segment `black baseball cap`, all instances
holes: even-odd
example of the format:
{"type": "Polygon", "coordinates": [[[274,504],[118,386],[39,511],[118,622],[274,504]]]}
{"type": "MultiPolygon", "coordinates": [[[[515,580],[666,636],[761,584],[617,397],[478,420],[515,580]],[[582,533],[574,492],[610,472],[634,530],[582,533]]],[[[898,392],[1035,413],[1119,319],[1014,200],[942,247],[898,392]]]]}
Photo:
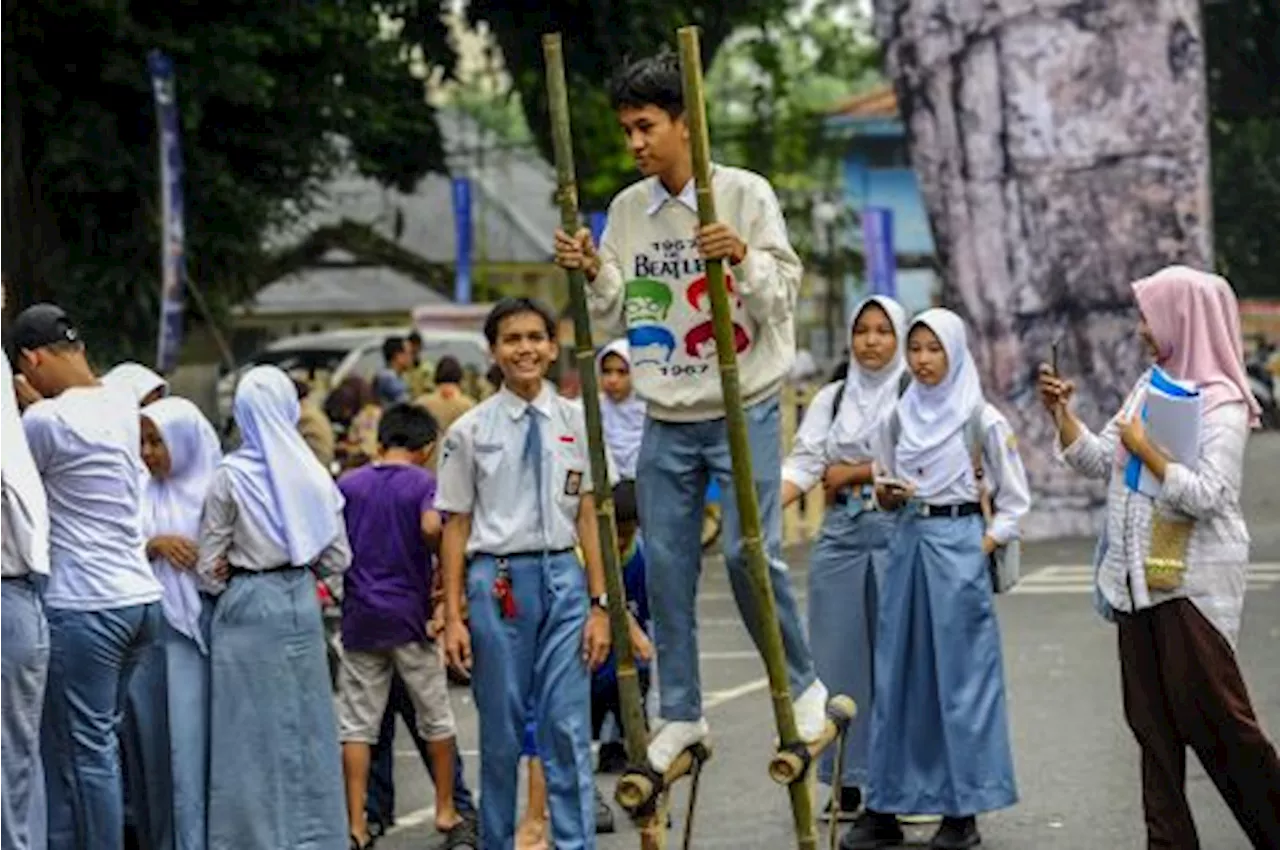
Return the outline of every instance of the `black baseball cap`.
{"type": "Polygon", "coordinates": [[[12,360],[23,350],[34,350],[61,342],[75,343],[81,340],[80,333],[62,308],[52,303],[39,303],[26,308],[16,318],[8,330],[5,341],[7,352],[12,360]]]}

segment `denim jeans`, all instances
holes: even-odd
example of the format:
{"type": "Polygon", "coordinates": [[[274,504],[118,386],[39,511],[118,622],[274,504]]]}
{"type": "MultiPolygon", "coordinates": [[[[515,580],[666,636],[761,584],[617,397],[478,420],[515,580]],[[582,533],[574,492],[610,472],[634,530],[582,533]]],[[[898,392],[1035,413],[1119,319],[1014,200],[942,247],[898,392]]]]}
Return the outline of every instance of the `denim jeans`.
{"type": "Polygon", "coordinates": [[[516,555],[508,559],[517,614],[504,618],[492,594],[499,567],[493,557],[477,554],[468,565],[467,584],[473,657],[472,684],[479,719],[481,788],[480,845],[488,850],[509,850],[513,846],[517,808],[518,769],[524,733],[532,706],[537,748],[544,767],[550,817],[550,844],[561,850],[595,850],[594,790],[590,745],[590,673],[581,656],[583,629],[589,612],[585,573],[575,554],[516,555]]]}
{"type": "Polygon", "coordinates": [[[3,706],[0,748],[3,782],[0,786],[0,847],[4,850],[24,850],[43,847],[45,788],[39,749],[41,719],[49,659],[49,633],[39,592],[31,578],[4,578],[2,585],[0,660],[3,706]]]}
{"type": "Polygon", "coordinates": [[[120,850],[123,844],[124,814],[121,764],[118,733],[121,713],[131,673],[146,653],[157,649],[162,616],[159,602],[107,610],[81,611],[51,608],[47,611],[50,636],[50,662],[42,732],[49,814],[49,850],[120,850]]]}
{"type": "MultiPolygon", "coordinates": [[[[435,779],[425,740],[418,734],[415,709],[399,674],[393,676],[391,689],[378,740],[373,749],[366,804],[366,814],[369,821],[389,827],[395,823],[394,748],[397,715],[403,719],[408,728],[414,744],[434,784],[435,779]]],[[[455,743],[454,770],[454,805],[460,814],[466,815],[475,812],[473,797],[465,781],[462,761],[455,743]]]]}
{"type": "MultiPolygon", "coordinates": [[[[638,463],[637,490],[639,515],[646,548],[647,585],[653,617],[657,657],[661,663],[659,716],[666,721],[696,721],[702,714],[697,633],[696,598],[701,562],[700,538],[709,477],[719,484],[723,514],[723,548],[733,595],[757,649],[761,643],[761,617],[749,582],[734,488],[725,419],[680,424],[646,419],[638,463]]],[[[762,530],[771,567],[769,574],[784,646],[790,687],[795,697],[815,681],[814,667],[787,567],[781,556],[781,465],[779,401],[775,396],[747,408],[748,439],[762,530]]]]}

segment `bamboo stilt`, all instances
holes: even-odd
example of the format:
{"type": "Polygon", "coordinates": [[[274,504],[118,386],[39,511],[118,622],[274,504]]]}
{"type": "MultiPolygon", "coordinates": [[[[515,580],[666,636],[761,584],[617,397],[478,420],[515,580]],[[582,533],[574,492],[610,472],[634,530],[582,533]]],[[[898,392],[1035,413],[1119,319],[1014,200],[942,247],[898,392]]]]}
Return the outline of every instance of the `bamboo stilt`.
{"type": "MultiPolygon", "coordinates": [[[[726,422],[743,549],[751,591],[763,619],[761,634],[761,654],[767,671],[778,735],[784,747],[800,743],[789,686],[782,638],[770,577],[771,566],[766,552],[751,464],[746,417],[743,405],[730,308],[725,282],[723,261],[708,262],[706,268],[720,378],[726,411],[726,422]]],[[[679,55],[683,80],[685,118],[689,127],[700,224],[706,226],[717,221],[710,176],[710,156],[698,26],[688,26],[678,29],[679,55]]],[[[802,780],[788,786],[799,850],[816,850],[816,829],[811,783],[802,780]]]]}
{"type": "MultiPolygon", "coordinates": [[[[647,728],[639,679],[634,660],[618,546],[612,494],[608,484],[608,470],[596,376],[594,349],[586,298],[586,281],[582,270],[569,271],[570,308],[575,328],[575,357],[581,381],[589,447],[592,480],[595,484],[595,501],[609,605],[609,614],[622,713],[622,726],[628,758],[632,764],[643,764],[646,758],[647,728]]],[[[580,223],[562,40],[560,33],[550,33],[542,38],[562,229],[571,235],[581,227],[580,223]]],[[[640,823],[643,847],[658,850],[666,846],[666,824],[652,817],[654,824],[640,823]]]]}

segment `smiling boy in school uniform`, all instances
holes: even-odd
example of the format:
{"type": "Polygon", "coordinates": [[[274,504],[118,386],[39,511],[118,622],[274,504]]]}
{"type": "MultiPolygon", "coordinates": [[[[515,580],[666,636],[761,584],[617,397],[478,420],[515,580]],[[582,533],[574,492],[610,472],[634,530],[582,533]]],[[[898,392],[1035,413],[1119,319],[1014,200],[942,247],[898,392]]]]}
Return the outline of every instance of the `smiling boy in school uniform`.
{"type": "Polygon", "coordinates": [[[593,501],[584,416],[580,403],[561,398],[544,376],[557,353],[555,318],[543,305],[525,298],[505,298],[494,307],[484,325],[493,356],[503,373],[503,388],[454,422],[443,444],[436,509],[450,515],[444,527],[441,555],[445,593],[445,648],[450,664],[470,672],[480,723],[481,797],[481,847],[509,848],[514,840],[521,736],[531,706],[546,775],[553,844],[560,850],[590,850],[595,847],[594,785],[590,754],[590,672],[607,658],[610,642],[603,572],[593,501]],[[586,561],[585,571],[574,550],[580,544],[586,561]],[[461,615],[465,590],[470,624],[461,615]]]}

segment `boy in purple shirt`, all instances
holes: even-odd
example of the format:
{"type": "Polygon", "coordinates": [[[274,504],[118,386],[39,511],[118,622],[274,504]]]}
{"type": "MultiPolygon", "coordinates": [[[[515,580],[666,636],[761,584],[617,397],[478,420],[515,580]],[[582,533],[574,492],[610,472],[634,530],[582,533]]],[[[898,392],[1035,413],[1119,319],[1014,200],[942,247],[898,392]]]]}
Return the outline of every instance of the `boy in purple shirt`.
{"type": "Polygon", "coordinates": [[[436,792],[435,826],[449,837],[447,848],[474,844],[468,825],[454,806],[455,730],[447,689],[447,676],[439,648],[426,637],[430,608],[432,544],[440,533],[440,518],[433,508],[436,485],[434,475],[422,467],[431,454],[436,438],[436,423],[424,409],[401,403],[384,412],[378,428],[379,454],[375,463],[346,474],[338,483],[345,498],[344,514],[353,554],[352,564],[345,575],[342,626],[344,652],[338,678],[338,714],[353,848],[366,848],[371,842],[365,811],[371,748],[377,740],[394,673],[400,676],[416,709],[420,735],[426,740],[436,792]]]}

